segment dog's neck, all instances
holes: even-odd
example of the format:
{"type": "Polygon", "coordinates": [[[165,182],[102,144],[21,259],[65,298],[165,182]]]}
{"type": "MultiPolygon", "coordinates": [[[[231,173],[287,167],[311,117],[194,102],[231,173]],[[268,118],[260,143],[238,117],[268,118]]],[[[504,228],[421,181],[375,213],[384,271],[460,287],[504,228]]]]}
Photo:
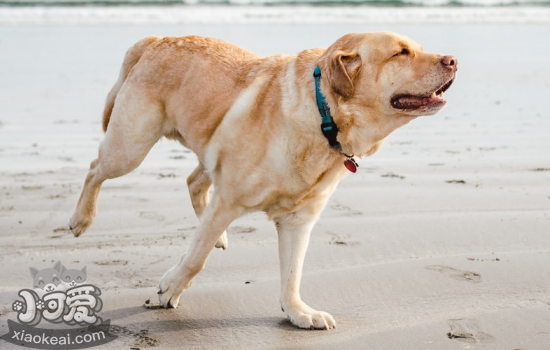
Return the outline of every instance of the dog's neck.
{"type": "Polygon", "coordinates": [[[339,130],[330,113],[330,109],[327,102],[320,89],[321,75],[321,69],[317,66],[314,71],[316,99],[318,109],[322,119],[321,130],[323,134],[328,141],[330,146],[340,151],[346,158],[344,165],[350,172],[355,173],[357,170],[358,165],[354,158],[354,155],[348,155],[343,153],[341,144],[338,142],[337,137],[339,130]]]}

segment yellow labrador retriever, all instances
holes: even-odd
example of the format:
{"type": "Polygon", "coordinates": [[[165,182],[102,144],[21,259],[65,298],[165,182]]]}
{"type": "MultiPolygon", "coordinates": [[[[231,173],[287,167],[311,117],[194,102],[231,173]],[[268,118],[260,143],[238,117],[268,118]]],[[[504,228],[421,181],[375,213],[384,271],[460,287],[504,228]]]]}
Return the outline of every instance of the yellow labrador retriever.
{"type": "Polygon", "coordinates": [[[327,49],[305,50],[294,56],[280,55],[263,58],[238,46],[215,39],[196,36],[159,38],[145,37],[128,50],[118,79],[108,96],[103,117],[103,127],[106,133],[99,149],[99,157],[92,162],[70,226],[75,236],[79,236],[91,225],[96,213],[96,204],[101,185],[105,180],[125,175],[138,167],[153,145],[163,136],[178,141],[197,155],[199,164],[187,180],[192,203],[201,223],[189,250],[179,263],[164,274],[159,285],[159,301],[165,307],[176,307],[183,292],[203,268],[214,246],[225,249],[228,244],[225,230],[232,221],[247,212],[263,211],[275,222],[278,235],[282,289],[280,299],[282,308],[293,324],[301,328],[331,329],[337,325],[331,315],[311,308],[301,300],[299,290],[303,262],[312,228],[339,180],[349,171],[355,172],[357,165],[354,158],[374,154],[392,131],[419,116],[437,113],[446,104],[443,94],[453,82],[457,69],[456,57],[423,52],[422,47],[405,37],[390,32],[346,34],[327,49]],[[211,201],[208,193],[213,183],[214,187],[211,201]]]}

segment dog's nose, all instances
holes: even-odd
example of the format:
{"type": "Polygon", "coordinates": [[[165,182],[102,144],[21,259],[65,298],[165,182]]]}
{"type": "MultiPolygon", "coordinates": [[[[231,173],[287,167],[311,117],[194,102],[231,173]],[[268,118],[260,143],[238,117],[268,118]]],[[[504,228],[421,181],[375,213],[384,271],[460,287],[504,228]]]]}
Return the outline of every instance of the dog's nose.
{"type": "Polygon", "coordinates": [[[457,69],[458,61],[456,57],[450,55],[446,55],[441,58],[441,62],[443,66],[447,67],[454,70],[455,72],[457,69]]]}

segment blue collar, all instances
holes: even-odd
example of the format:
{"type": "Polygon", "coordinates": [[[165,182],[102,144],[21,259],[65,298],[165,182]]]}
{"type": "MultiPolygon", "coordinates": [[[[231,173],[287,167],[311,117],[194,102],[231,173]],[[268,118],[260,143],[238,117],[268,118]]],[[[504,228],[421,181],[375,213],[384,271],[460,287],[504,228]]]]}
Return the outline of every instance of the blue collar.
{"type": "Polygon", "coordinates": [[[338,128],[333,119],[330,113],[330,109],[326,100],[320,90],[321,72],[320,68],[317,66],[314,71],[316,96],[316,99],[319,112],[322,118],[321,130],[323,134],[327,139],[331,147],[332,147],[340,151],[346,158],[344,165],[350,172],[355,173],[359,165],[355,160],[353,155],[348,155],[342,152],[341,144],[337,140],[338,128]]]}
{"type": "Polygon", "coordinates": [[[341,145],[337,140],[338,128],[335,123],[330,113],[330,109],[327,103],[325,98],[320,90],[321,72],[320,68],[316,67],[314,71],[316,94],[316,98],[318,109],[321,115],[322,119],[321,130],[331,146],[341,151],[341,145]]]}

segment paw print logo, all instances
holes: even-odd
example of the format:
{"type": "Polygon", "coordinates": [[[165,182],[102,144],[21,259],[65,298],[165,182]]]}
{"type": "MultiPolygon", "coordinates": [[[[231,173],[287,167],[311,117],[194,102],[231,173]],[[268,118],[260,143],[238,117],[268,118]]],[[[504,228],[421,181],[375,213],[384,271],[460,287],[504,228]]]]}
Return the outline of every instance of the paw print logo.
{"type": "Polygon", "coordinates": [[[36,308],[39,310],[43,310],[45,307],[44,301],[40,300],[36,301],[36,308]]]}
{"type": "Polygon", "coordinates": [[[24,307],[22,302],[18,300],[12,303],[12,309],[14,312],[18,312],[18,313],[22,311],[24,307]]]}

